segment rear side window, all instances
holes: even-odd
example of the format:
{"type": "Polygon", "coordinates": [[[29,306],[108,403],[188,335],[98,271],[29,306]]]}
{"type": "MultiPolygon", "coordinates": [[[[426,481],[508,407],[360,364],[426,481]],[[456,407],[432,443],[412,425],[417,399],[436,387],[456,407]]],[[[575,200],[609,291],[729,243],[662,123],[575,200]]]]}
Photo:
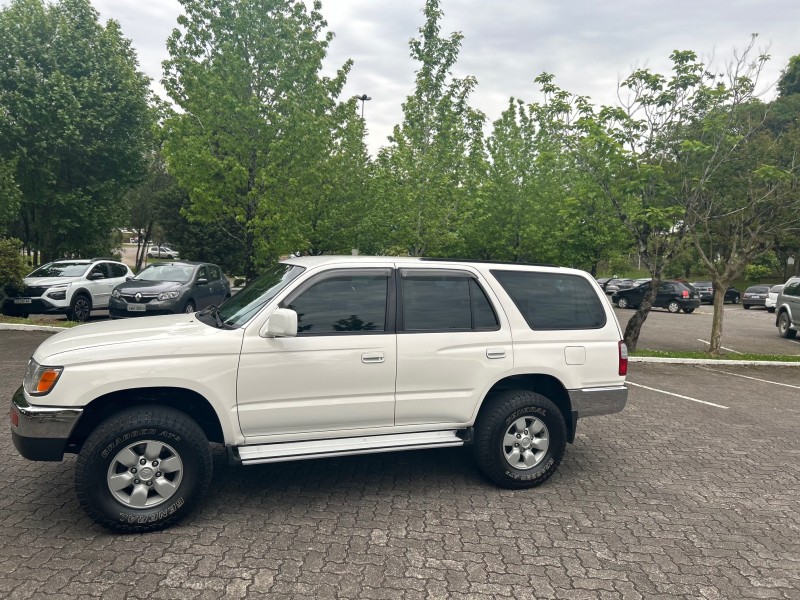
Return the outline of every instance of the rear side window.
{"type": "Polygon", "coordinates": [[[107,263],[111,273],[111,277],[115,278],[124,277],[128,274],[127,268],[124,265],[116,263],[107,263]]]}
{"type": "Polygon", "coordinates": [[[580,276],[567,274],[520,271],[491,270],[491,272],[511,298],[525,319],[529,327],[534,330],[585,329],[602,328],[606,323],[605,311],[601,301],[590,282],[580,276]]]}
{"type": "Polygon", "coordinates": [[[454,272],[445,274],[440,271],[402,270],[401,275],[402,305],[402,330],[407,331],[447,331],[492,330],[500,328],[497,317],[488,298],[478,282],[467,274],[454,272]]]}

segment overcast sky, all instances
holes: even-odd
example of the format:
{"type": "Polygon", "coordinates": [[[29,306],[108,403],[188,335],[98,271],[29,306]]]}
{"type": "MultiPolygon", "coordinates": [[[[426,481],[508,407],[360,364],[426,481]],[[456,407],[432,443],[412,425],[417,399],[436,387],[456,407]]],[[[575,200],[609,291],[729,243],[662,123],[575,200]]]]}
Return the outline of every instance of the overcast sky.
{"type": "MultiPolygon", "coordinates": [[[[762,87],[768,100],[775,94],[772,87],[791,56],[800,53],[800,0],[442,0],[444,34],[459,30],[465,37],[455,74],[476,76],[478,84],[472,103],[492,121],[498,118],[510,95],[530,101],[539,100],[533,78],[544,70],[555,75],[557,84],[573,92],[589,96],[597,103],[615,103],[617,82],[635,67],[644,66],[665,71],[669,66],[668,56],[674,49],[693,49],[707,60],[713,57],[719,70],[731,58],[733,49],[745,47],[752,33],[759,33],[758,47],[768,48],[772,57],[763,74],[762,87]]],[[[335,36],[326,67],[332,71],[350,57],[355,62],[344,93],[348,95],[368,94],[373,99],[366,103],[365,114],[369,135],[368,144],[373,154],[385,141],[393,126],[401,120],[401,103],[412,89],[416,65],[409,56],[408,42],[422,24],[424,0],[323,0],[322,12],[335,36]]],[[[142,69],[154,80],[154,89],[160,93],[161,61],[166,58],[165,42],[181,10],[177,0],[92,0],[102,17],[117,19],[137,50],[142,69]]]]}

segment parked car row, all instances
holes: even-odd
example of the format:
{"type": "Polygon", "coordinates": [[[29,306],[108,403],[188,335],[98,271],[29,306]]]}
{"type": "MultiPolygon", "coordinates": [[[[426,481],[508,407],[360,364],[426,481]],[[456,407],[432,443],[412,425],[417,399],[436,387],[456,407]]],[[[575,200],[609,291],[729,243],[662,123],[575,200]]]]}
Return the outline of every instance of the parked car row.
{"type": "Polygon", "coordinates": [[[92,311],[108,309],[112,318],[191,312],[213,305],[220,304],[231,295],[230,286],[219,266],[210,263],[179,261],[151,264],[135,276],[128,266],[116,260],[104,258],[59,260],[41,266],[24,278],[24,288],[12,294],[3,301],[2,312],[6,315],[27,317],[32,314],[66,314],[70,320],[85,321],[90,317],[92,311]]]}
{"type": "MultiPolygon", "coordinates": [[[[677,281],[665,281],[660,283],[653,305],[654,307],[665,308],[670,312],[675,313],[682,311],[686,313],[690,313],[700,306],[700,297],[696,290],[689,284],[677,281]]],[[[620,290],[612,294],[612,301],[620,308],[637,308],[651,289],[651,284],[649,280],[633,288],[620,290]]]]}

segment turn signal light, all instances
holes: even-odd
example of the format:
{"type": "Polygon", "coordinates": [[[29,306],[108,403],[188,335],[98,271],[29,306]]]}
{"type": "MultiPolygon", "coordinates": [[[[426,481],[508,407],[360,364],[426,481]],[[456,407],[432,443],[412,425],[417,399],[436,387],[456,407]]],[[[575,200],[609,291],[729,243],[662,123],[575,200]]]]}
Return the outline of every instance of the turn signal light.
{"type": "Polygon", "coordinates": [[[45,394],[49,392],[55,384],[62,370],[48,368],[43,371],[37,385],[36,393],[45,394]]]}

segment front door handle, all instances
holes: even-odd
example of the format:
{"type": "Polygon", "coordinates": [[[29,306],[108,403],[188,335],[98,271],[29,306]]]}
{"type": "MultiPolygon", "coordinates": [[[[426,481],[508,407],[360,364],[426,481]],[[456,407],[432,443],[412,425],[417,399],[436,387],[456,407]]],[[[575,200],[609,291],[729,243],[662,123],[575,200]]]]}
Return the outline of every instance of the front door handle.
{"type": "Polygon", "coordinates": [[[500,359],[505,358],[506,354],[505,349],[501,348],[488,348],[486,351],[487,358],[492,359],[500,359]]]}
{"type": "Polygon", "coordinates": [[[362,353],[361,357],[361,361],[366,364],[375,363],[383,363],[385,359],[383,352],[372,352],[370,353],[362,353]]]}

